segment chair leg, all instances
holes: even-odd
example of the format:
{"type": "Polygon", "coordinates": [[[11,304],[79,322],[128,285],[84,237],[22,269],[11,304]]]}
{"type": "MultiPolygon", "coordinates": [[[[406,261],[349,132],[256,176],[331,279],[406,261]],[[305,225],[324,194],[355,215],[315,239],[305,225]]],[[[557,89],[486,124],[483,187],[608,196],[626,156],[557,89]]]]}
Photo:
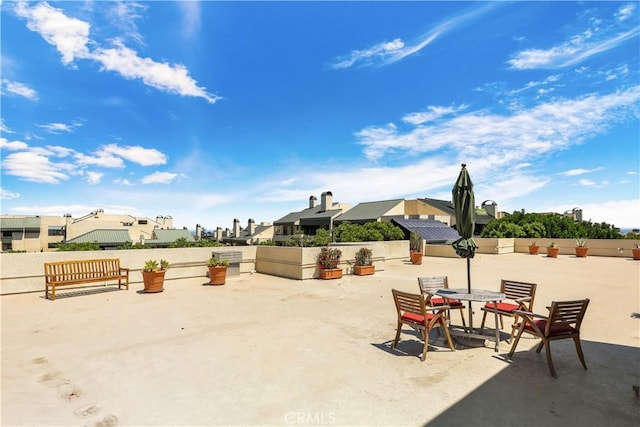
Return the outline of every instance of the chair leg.
{"type": "Polygon", "coordinates": [[[463,326],[463,327],[466,331],[466,323],[464,314],[464,310],[462,309],[457,310],[460,312],[462,322],[463,326]]]}
{"type": "Polygon", "coordinates": [[[421,360],[424,361],[425,361],[428,349],[429,335],[430,330],[428,329],[424,329],[422,334],[424,341],[424,346],[422,355],[421,360]]]}
{"type": "Polygon", "coordinates": [[[398,322],[396,335],[394,340],[392,344],[392,348],[395,348],[399,340],[400,334],[401,332],[402,322],[398,322]]]}
{"type": "MultiPolygon", "coordinates": [[[[551,342],[547,341],[545,347],[546,357],[549,368],[551,374],[554,378],[558,378],[555,370],[553,364],[551,356],[550,343],[551,342]]],[[[544,339],[543,342],[545,341],[544,339]]]]}
{"type": "Polygon", "coordinates": [[[574,336],[573,338],[579,358],[585,370],[587,369],[587,367],[585,361],[584,356],[581,345],[580,338],[579,336],[574,336]]]}
{"type": "Polygon", "coordinates": [[[446,322],[442,322],[442,327],[444,331],[445,336],[449,346],[452,351],[455,351],[455,347],[453,345],[450,334],[447,327],[446,322]]]}
{"type": "Polygon", "coordinates": [[[483,311],[483,315],[480,328],[481,330],[484,329],[485,320],[486,320],[487,311],[483,311]]]}
{"type": "Polygon", "coordinates": [[[543,340],[539,343],[539,344],[536,349],[536,353],[539,353],[543,347],[545,343],[543,338],[543,340]]]}
{"type": "Polygon", "coordinates": [[[512,357],[514,353],[516,348],[524,329],[523,325],[519,330],[518,334],[516,336],[515,340],[514,340],[510,351],[507,356],[507,358],[511,358],[512,357]]]}

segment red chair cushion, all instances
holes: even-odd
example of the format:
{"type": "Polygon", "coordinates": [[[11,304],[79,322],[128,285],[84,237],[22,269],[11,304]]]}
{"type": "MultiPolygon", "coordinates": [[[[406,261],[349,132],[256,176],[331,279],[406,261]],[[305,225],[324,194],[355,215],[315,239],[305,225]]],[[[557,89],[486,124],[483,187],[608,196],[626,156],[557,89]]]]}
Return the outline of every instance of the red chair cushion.
{"type": "MultiPolygon", "coordinates": [[[[502,312],[511,313],[515,310],[519,309],[519,305],[515,304],[498,302],[497,307],[498,311],[502,312]]],[[[494,304],[496,303],[491,302],[487,303],[486,303],[484,308],[493,311],[494,309],[494,304]]]]}
{"type": "MultiPolygon", "coordinates": [[[[425,324],[425,319],[422,315],[415,313],[407,312],[402,315],[400,319],[404,320],[421,324],[425,324]]],[[[433,319],[434,315],[430,313],[427,313],[427,321],[429,321],[433,319]]]]}
{"type": "MultiPolygon", "coordinates": [[[[551,326],[549,336],[555,336],[567,334],[571,334],[577,332],[571,325],[564,323],[559,323],[551,326]]],[[[544,332],[547,324],[547,320],[542,319],[538,320],[534,320],[534,322],[538,327],[538,328],[544,332]]],[[[524,328],[530,331],[535,331],[531,325],[527,322],[524,328]]]]}
{"type": "Polygon", "coordinates": [[[453,299],[449,299],[447,304],[443,298],[432,298],[430,303],[434,306],[448,305],[452,307],[455,306],[460,306],[464,305],[460,301],[453,299]]]}

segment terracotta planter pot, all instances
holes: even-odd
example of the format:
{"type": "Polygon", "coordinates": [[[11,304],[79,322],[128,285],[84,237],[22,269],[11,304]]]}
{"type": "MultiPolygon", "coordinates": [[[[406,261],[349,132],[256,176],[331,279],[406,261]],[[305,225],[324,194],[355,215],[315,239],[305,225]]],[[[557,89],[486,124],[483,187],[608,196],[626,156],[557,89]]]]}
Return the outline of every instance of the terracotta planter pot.
{"type": "Polygon", "coordinates": [[[421,265],[422,263],[423,254],[420,252],[416,251],[412,251],[410,254],[410,257],[412,264],[417,265],[421,265]]]}
{"type": "Polygon", "coordinates": [[[527,248],[529,248],[529,254],[532,255],[538,255],[539,253],[539,246],[535,245],[531,245],[527,248]]]}
{"type": "Polygon", "coordinates": [[[338,268],[334,268],[336,269],[320,269],[320,278],[324,280],[337,279],[342,277],[343,273],[342,269],[338,268]]]}
{"type": "Polygon", "coordinates": [[[547,247],[547,257],[557,258],[559,250],[559,248],[555,247],[547,247]]]}
{"type": "Polygon", "coordinates": [[[636,260],[640,260],[640,248],[634,248],[632,249],[633,259],[636,260]]]}
{"type": "Polygon", "coordinates": [[[144,289],[145,293],[156,293],[164,291],[163,286],[166,270],[159,270],[161,271],[149,272],[142,272],[144,284],[144,289]]]}
{"type": "Polygon", "coordinates": [[[368,265],[364,266],[356,265],[354,268],[354,274],[357,275],[363,276],[364,275],[370,275],[374,274],[375,270],[375,266],[373,265],[368,265]]]}
{"type": "Polygon", "coordinates": [[[209,267],[209,271],[210,285],[224,285],[226,281],[227,266],[216,266],[214,267],[209,267]]]}
{"type": "Polygon", "coordinates": [[[575,248],[576,257],[587,257],[588,249],[590,248],[586,247],[575,247],[574,250],[575,248]]]}

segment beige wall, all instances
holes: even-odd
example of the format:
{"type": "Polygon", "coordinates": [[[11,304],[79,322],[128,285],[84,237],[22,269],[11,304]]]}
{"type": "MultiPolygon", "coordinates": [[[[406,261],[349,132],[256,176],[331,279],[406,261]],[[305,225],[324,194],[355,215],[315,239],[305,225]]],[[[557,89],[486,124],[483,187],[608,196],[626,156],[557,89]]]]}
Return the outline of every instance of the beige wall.
{"type": "MultiPolygon", "coordinates": [[[[131,269],[130,280],[133,284],[142,283],[141,269],[147,259],[167,259],[171,264],[165,278],[169,282],[184,278],[202,277],[203,283],[208,283],[206,262],[214,252],[239,251],[243,254],[238,273],[242,274],[257,271],[261,273],[302,280],[318,277],[316,258],[320,248],[306,248],[259,246],[240,246],[236,247],[204,248],[183,248],[66,252],[0,253],[0,294],[44,291],[44,278],[43,263],[48,262],[68,260],[103,258],[120,258],[122,266],[131,269]]],[[[357,250],[362,247],[368,247],[373,250],[374,262],[377,270],[383,270],[386,262],[408,260],[409,250],[409,242],[405,240],[386,242],[364,242],[338,245],[342,251],[341,266],[345,274],[349,274],[347,260],[353,259],[357,250]]],[[[631,250],[635,242],[631,240],[592,240],[587,242],[590,247],[589,256],[606,256],[632,258],[631,250]]],[[[479,253],[497,254],[513,252],[528,253],[529,239],[477,239],[480,246],[479,253]]],[[[457,257],[451,245],[426,245],[424,255],[434,257],[457,257]]],[[[575,256],[574,249],[575,243],[573,239],[554,239],[560,250],[560,256],[575,256]]],[[[541,257],[546,254],[545,248],[550,239],[538,239],[541,257]]]]}

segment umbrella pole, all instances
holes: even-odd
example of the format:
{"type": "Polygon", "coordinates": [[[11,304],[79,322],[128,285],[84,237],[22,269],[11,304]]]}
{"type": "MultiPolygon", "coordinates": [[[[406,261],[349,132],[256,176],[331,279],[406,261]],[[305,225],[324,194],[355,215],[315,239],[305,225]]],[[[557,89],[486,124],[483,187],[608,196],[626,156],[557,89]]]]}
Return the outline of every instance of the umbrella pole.
{"type": "MultiPolygon", "coordinates": [[[[467,275],[468,289],[468,293],[471,293],[471,284],[470,263],[470,258],[466,258],[467,264],[467,275]]],[[[471,333],[473,333],[473,321],[472,302],[470,301],[468,302],[469,306],[468,308],[469,312],[469,328],[471,333]]]]}

